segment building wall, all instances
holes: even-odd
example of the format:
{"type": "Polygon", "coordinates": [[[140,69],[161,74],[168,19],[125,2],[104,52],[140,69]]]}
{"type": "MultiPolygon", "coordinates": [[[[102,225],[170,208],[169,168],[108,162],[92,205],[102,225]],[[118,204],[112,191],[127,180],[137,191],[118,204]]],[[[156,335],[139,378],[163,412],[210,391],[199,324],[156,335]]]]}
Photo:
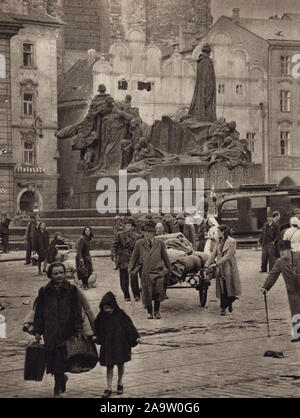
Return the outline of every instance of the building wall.
{"type": "Polygon", "coordinates": [[[56,46],[57,36],[57,29],[44,26],[26,24],[17,37],[13,38],[11,43],[12,83],[12,117],[13,151],[16,164],[14,203],[16,212],[18,210],[17,203],[22,193],[31,189],[37,180],[40,199],[40,209],[56,209],[57,195],[57,160],[55,159],[57,147],[57,141],[55,134],[57,127],[57,50],[56,46]],[[24,161],[24,139],[35,142],[37,137],[32,128],[36,116],[40,116],[43,122],[42,137],[37,139],[37,163],[38,171],[36,175],[34,164],[25,168],[24,161]],[[33,68],[23,68],[23,42],[31,42],[34,46],[34,63],[33,68]],[[32,92],[34,96],[34,116],[24,116],[22,111],[24,91],[32,92]]]}
{"type": "MultiPolygon", "coordinates": [[[[0,57],[1,61],[0,76],[0,150],[5,148],[10,152],[12,149],[11,115],[11,89],[10,66],[10,39],[0,38],[0,57]]],[[[11,214],[13,210],[13,182],[14,164],[11,155],[1,155],[0,151],[0,211],[7,211],[11,214]]]]}
{"type": "Polygon", "coordinates": [[[300,184],[300,178],[299,174],[300,166],[300,145],[299,141],[300,135],[300,95],[299,91],[300,83],[299,79],[294,79],[291,74],[285,75],[281,75],[281,56],[292,56],[299,53],[300,47],[300,40],[295,46],[285,46],[284,42],[280,45],[273,47],[271,53],[270,95],[270,106],[271,112],[270,120],[271,124],[270,129],[270,134],[271,142],[270,151],[272,156],[271,169],[272,181],[280,181],[285,177],[290,177],[296,184],[300,184]],[[290,111],[282,112],[280,104],[280,94],[281,90],[285,90],[290,91],[291,96],[290,111]],[[289,132],[290,136],[289,147],[287,155],[283,156],[281,154],[280,140],[282,131],[289,132]]]}

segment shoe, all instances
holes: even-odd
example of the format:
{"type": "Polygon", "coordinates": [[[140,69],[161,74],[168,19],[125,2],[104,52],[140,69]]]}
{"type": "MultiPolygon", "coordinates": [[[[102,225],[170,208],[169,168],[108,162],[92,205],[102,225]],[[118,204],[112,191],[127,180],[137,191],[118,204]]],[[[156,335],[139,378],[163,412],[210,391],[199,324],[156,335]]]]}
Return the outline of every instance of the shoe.
{"type": "Polygon", "coordinates": [[[292,338],[291,343],[295,343],[300,342],[300,337],[294,339],[293,340],[292,338]]]}
{"type": "Polygon", "coordinates": [[[54,398],[61,398],[60,394],[60,390],[56,387],[54,387],[54,398]]]}
{"type": "Polygon", "coordinates": [[[260,270],[262,271],[259,271],[259,273],[266,273],[268,272],[264,270],[260,270]]]}
{"type": "Polygon", "coordinates": [[[226,309],[222,309],[221,312],[221,316],[226,316],[226,309]]]}
{"type": "Polygon", "coordinates": [[[112,395],[112,391],[108,390],[105,390],[103,394],[102,393],[102,398],[108,398],[112,395]]]}
{"type": "Polygon", "coordinates": [[[118,395],[122,395],[124,393],[124,389],[123,385],[118,385],[117,388],[117,393],[118,395]]]}
{"type": "Polygon", "coordinates": [[[157,320],[161,319],[161,314],[158,312],[154,314],[155,319],[159,319],[157,320]]]}
{"type": "Polygon", "coordinates": [[[148,318],[149,320],[153,320],[154,319],[153,314],[149,314],[148,318]]]}
{"type": "Polygon", "coordinates": [[[68,380],[68,376],[66,375],[64,375],[64,381],[61,388],[61,392],[64,393],[66,392],[66,385],[68,380]]]}
{"type": "Polygon", "coordinates": [[[40,270],[38,273],[39,275],[43,275],[43,274],[40,270]]]}
{"type": "Polygon", "coordinates": [[[140,297],[135,297],[135,301],[138,302],[140,301],[140,297]]]}
{"type": "Polygon", "coordinates": [[[228,308],[229,313],[232,313],[233,312],[233,308],[231,304],[228,308]]]}
{"type": "Polygon", "coordinates": [[[27,266],[32,264],[31,263],[26,263],[23,265],[27,266]]]}
{"type": "Polygon", "coordinates": [[[131,302],[131,299],[129,298],[125,298],[125,302],[131,302]]]}

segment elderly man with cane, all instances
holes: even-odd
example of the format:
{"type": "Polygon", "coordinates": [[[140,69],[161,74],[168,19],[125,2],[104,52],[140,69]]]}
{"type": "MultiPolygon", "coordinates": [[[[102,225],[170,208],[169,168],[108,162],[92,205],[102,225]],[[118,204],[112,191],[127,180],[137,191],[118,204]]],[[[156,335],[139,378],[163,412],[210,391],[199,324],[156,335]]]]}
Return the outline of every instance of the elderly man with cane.
{"type": "Polygon", "coordinates": [[[267,292],[272,288],[281,274],[284,279],[287,291],[293,324],[293,337],[292,342],[300,342],[300,326],[299,329],[299,333],[295,333],[295,322],[300,316],[300,272],[297,272],[296,262],[292,258],[297,256],[293,255],[291,249],[291,241],[280,241],[279,245],[280,253],[281,258],[277,260],[273,268],[269,274],[266,280],[262,289],[262,293],[266,296],[267,292]]]}

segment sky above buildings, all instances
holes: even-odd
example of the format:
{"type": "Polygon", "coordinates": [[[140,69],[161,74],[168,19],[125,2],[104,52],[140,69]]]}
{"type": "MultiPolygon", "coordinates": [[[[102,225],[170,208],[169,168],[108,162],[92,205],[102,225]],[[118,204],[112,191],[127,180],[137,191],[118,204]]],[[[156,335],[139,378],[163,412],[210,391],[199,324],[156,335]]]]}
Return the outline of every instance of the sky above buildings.
{"type": "Polygon", "coordinates": [[[214,18],[215,23],[219,17],[223,15],[228,16],[232,16],[232,8],[240,8],[240,17],[270,18],[268,17],[276,15],[279,17],[281,17],[283,13],[300,13],[300,0],[211,0],[212,14],[214,18]]]}

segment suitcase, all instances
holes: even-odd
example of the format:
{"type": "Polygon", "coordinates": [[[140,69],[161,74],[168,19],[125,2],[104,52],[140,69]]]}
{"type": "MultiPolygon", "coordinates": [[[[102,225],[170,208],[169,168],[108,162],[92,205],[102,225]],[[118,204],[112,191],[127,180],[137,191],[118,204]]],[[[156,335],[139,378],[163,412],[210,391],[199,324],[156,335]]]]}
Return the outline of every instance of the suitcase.
{"type": "Polygon", "coordinates": [[[24,376],[24,381],[29,381],[42,382],[45,371],[46,365],[46,353],[45,346],[37,343],[34,343],[27,346],[26,351],[25,359],[24,376]]]}

